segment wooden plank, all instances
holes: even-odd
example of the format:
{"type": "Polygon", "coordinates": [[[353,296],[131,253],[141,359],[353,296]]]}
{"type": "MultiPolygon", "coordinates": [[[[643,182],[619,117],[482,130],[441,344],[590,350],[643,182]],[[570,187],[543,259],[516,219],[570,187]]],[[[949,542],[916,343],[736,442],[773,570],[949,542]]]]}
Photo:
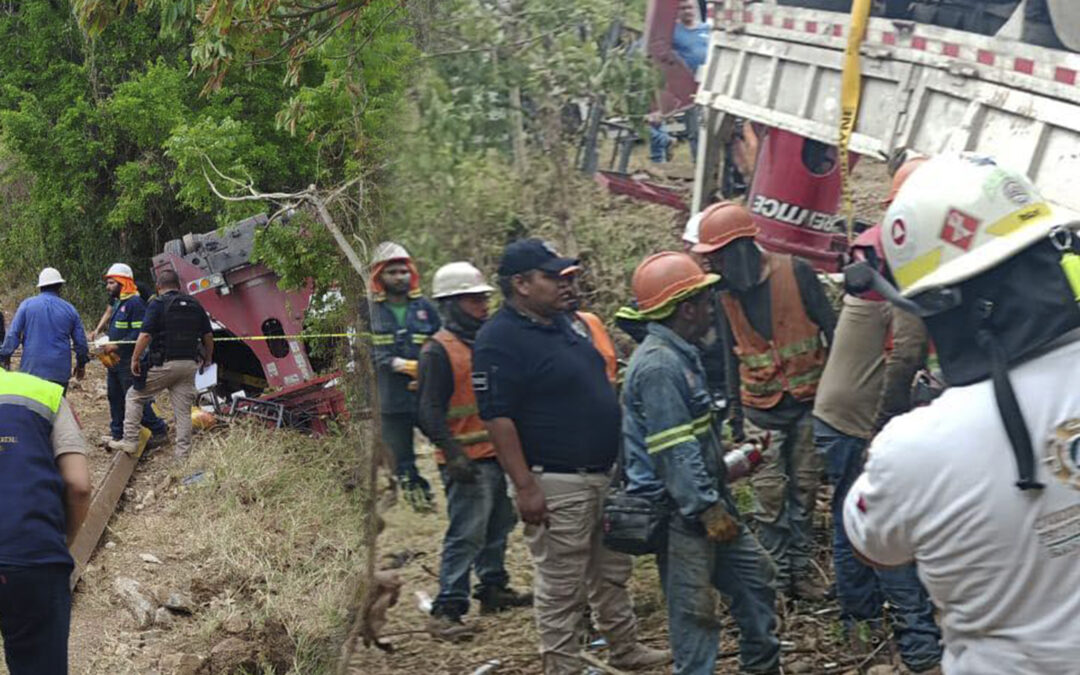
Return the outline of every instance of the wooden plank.
{"type": "Polygon", "coordinates": [[[70,548],[70,552],[76,564],[71,575],[69,585],[74,590],[101,538],[134,471],[151,435],[149,429],[141,427],[138,448],[134,455],[117,451],[105,476],[93,495],[88,513],[70,548]]]}

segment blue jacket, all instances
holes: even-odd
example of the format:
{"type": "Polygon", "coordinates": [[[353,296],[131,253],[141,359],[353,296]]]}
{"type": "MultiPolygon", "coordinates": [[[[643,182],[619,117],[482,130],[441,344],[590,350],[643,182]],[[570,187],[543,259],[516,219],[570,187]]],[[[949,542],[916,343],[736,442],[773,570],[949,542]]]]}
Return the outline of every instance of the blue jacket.
{"type": "Polygon", "coordinates": [[[373,314],[371,318],[373,353],[379,390],[380,411],[385,414],[418,413],[418,398],[415,390],[410,390],[409,385],[414,380],[410,376],[393,371],[391,364],[394,358],[418,361],[421,348],[428,338],[440,329],[441,323],[437,309],[427,298],[419,297],[409,301],[406,313],[405,327],[399,326],[393,313],[382,300],[373,303],[373,314]]]}
{"type": "Polygon", "coordinates": [[[89,359],[89,349],[81,318],[73,306],[53,292],[43,291],[38,295],[23,301],[18,308],[0,350],[0,359],[9,359],[18,347],[22,345],[21,371],[53,382],[66,383],[72,375],[71,353],[73,344],[78,365],[85,365],[89,359]]]}
{"type": "Polygon", "coordinates": [[[54,421],[60,409],[63,393],[60,386],[23,374],[0,372],[0,567],[23,567],[51,564],[73,565],[66,543],[66,516],[64,506],[64,482],[57,466],[51,437],[54,421]]]}
{"type": "Polygon", "coordinates": [[[626,472],[629,492],[659,499],[670,498],[683,516],[692,519],[721,500],[733,508],[725,486],[716,432],[712,429],[711,400],[698,350],[663,324],[653,322],[648,325],[648,336],[632,355],[626,375],[623,392],[623,434],[626,472]]]}

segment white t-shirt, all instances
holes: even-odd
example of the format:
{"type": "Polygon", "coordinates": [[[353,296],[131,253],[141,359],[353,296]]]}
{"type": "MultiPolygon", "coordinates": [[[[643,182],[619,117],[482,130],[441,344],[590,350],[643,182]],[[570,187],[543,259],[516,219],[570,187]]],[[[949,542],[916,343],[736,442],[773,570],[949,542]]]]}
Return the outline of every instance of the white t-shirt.
{"type": "Polygon", "coordinates": [[[1038,478],[1046,489],[1022,491],[1015,487],[1017,468],[989,380],[971,386],[951,388],[929,406],[894,419],[875,439],[864,471],[847,496],[844,506],[844,526],[853,546],[867,558],[886,566],[918,561],[918,574],[940,611],[946,648],[942,665],[948,675],[1062,675],[1080,673],[1080,488],[1080,474],[1075,465],[1080,429],[1080,341],[1073,341],[1010,371],[1011,381],[1032,437],[1038,478]],[[1068,457],[1056,467],[1047,458],[1056,453],[1068,457]]]}

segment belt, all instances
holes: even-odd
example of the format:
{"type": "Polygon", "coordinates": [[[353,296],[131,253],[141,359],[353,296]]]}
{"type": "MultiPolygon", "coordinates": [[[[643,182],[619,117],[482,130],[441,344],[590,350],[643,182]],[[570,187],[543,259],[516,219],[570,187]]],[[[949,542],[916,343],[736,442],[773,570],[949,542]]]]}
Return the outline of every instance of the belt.
{"type": "Polygon", "coordinates": [[[534,464],[530,466],[531,471],[538,473],[575,474],[607,474],[610,470],[612,466],[576,467],[568,465],[552,464],[534,464]]]}

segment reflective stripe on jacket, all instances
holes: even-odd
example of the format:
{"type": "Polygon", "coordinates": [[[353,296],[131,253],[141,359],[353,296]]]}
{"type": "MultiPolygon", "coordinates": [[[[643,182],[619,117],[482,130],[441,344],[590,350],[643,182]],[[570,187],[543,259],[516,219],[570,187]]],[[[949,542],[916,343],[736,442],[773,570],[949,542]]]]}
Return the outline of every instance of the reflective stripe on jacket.
{"type": "Polygon", "coordinates": [[[734,350],[739,362],[739,372],[741,383],[740,396],[743,405],[762,410],[772,408],[780,402],[786,391],[798,401],[808,401],[813,399],[826,362],[826,354],[819,327],[807,316],[795,277],[792,257],[785,255],[765,253],[770,284],[772,340],[765,340],[751,325],[738,299],[729,292],[722,292],[720,297],[735,340],[734,350]]]}
{"type": "MultiPolygon", "coordinates": [[[[433,336],[445,349],[450,362],[454,380],[454,390],[449,402],[447,413],[447,424],[455,440],[463,446],[467,456],[471,459],[495,458],[495,448],[480,417],[472,384],[472,349],[447,329],[441,329],[433,336]]],[[[436,447],[435,456],[437,463],[445,463],[445,453],[436,447]]]]}

